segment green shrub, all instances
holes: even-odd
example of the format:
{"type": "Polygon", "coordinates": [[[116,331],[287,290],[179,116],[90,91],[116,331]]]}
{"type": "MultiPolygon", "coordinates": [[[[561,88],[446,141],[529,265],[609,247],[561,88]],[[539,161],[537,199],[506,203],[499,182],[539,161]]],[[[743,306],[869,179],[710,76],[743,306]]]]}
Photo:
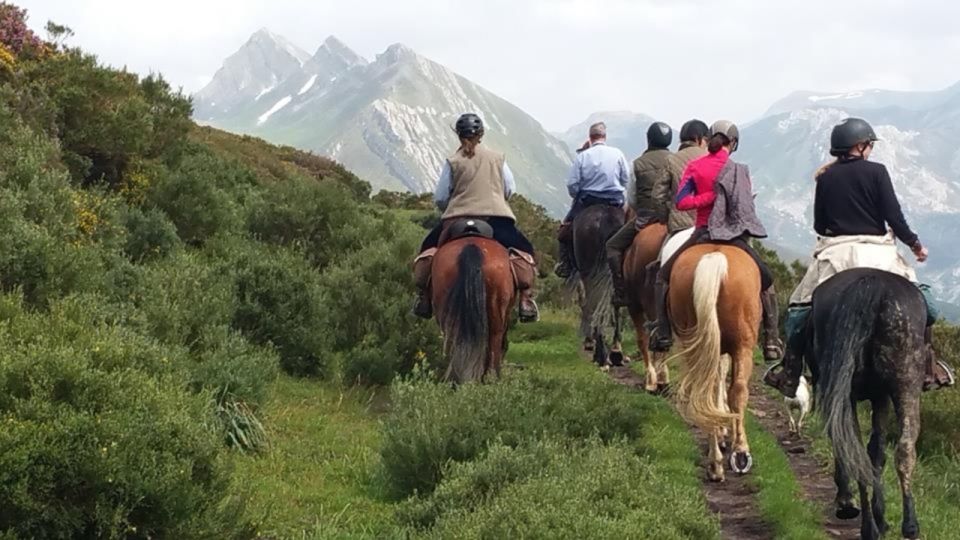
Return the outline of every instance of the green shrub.
{"type": "Polygon", "coordinates": [[[702,503],[660,476],[655,465],[635,455],[629,444],[616,441],[606,444],[595,438],[577,442],[554,440],[526,442],[515,448],[497,443],[493,444],[485,456],[477,461],[452,464],[447,469],[444,481],[433,494],[423,499],[413,498],[399,507],[398,514],[401,521],[424,532],[427,538],[513,538],[531,536],[542,538],[631,538],[643,530],[645,537],[668,538],[719,538],[717,521],[704,519],[702,503]]]}
{"type": "Polygon", "coordinates": [[[238,230],[242,222],[241,209],[230,190],[254,183],[248,170],[204,152],[198,152],[187,155],[176,169],[166,175],[156,178],[146,194],[149,204],[164,211],[175,226],[180,239],[191,245],[199,245],[217,234],[238,230]]]}
{"type": "MultiPolygon", "coordinates": [[[[190,395],[163,378],[155,378],[126,365],[131,350],[116,354],[117,340],[112,340],[107,350],[43,338],[30,345],[21,345],[23,327],[0,334],[0,409],[4,429],[0,431],[0,530],[18,537],[231,537],[239,534],[235,503],[230,496],[229,472],[218,454],[221,443],[215,433],[208,428],[214,421],[203,397],[190,395]]],[[[33,335],[54,327],[51,320],[36,319],[33,335]]]]}
{"type": "Polygon", "coordinates": [[[305,261],[290,251],[253,248],[239,254],[234,262],[236,305],[232,325],[255,343],[273,346],[279,354],[281,367],[290,374],[304,376],[325,376],[331,373],[333,355],[329,346],[328,329],[324,328],[323,307],[317,276],[305,261]]]}
{"type": "Polygon", "coordinates": [[[440,481],[448,461],[468,461],[482,455],[490,444],[498,440],[508,446],[515,446],[525,439],[549,435],[583,438],[595,435],[606,441],[624,437],[632,441],[639,437],[649,405],[640,397],[609,383],[602,375],[592,379],[549,377],[532,372],[508,377],[495,385],[466,385],[455,391],[446,386],[427,383],[394,383],[392,397],[394,408],[386,420],[381,455],[387,482],[394,494],[401,497],[416,493],[430,493],[440,481]]]}
{"type": "MultiPolygon", "coordinates": [[[[960,395],[954,390],[925,393],[921,402],[921,430],[918,448],[922,455],[929,456],[944,454],[954,457],[960,457],[960,420],[957,416],[957,412],[960,408],[960,395]]],[[[938,355],[953,367],[960,366],[960,327],[939,323],[934,328],[934,345],[938,355]]]]}
{"type": "Polygon", "coordinates": [[[424,362],[435,368],[443,368],[442,344],[436,322],[418,319],[411,313],[413,288],[410,261],[422,238],[414,226],[392,226],[395,234],[393,240],[377,242],[344,258],[326,271],[322,276],[325,304],[329,307],[325,312],[325,325],[331,332],[334,350],[343,353],[345,379],[370,384],[388,384],[396,374],[408,374],[415,364],[424,362]]]}
{"type": "Polygon", "coordinates": [[[180,242],[176,228],[163,212],[153,209],[144,211],[137,208],[130,208],[124,216],[124,226],[126,230],[126,239],[123,251],[132,261],[142,262],[165,257],[174,251],[180,242]]]}
{"type": "Polygon", "coordinates": [[[233,286],[229,275],[209,264],[203,254],[187,251],[183,251],[169,258],[144,266],[142,282],[136,304],[144,312],[149,334],[162,341],[193,348],[215,329],[230,325],[236,309],[233,286]]]}
{"type": "Polygon", "coordinates": [[[274,186],[264,194],[262,201],[255,205],[248,218],[248,228],[255,236],[263,241],[282,246],[292,247],[305,253],[314,266],[321,268],[350,251],[358,249],[376,237],[375,233],[381,237],[390,233],[389,227],[377,227],[368,210],[362,211],[350,192],[340,184],[333,182],[320,182],[308,179],[296,179],[274,186]]]}

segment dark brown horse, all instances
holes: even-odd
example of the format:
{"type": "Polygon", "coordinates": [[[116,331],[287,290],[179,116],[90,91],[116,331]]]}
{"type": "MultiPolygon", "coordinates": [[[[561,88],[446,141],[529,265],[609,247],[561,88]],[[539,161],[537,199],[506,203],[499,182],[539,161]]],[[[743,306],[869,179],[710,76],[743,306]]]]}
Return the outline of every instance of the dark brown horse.
{"type": "Polygon", "coordinates": [[[605,367],[608,361],[614,365],[622,365],[621,335],[619,311],[612,305],[613,283],[609,267],[606,261],[606,241],[621,228],[625,220],[625,212],[622,207],[605,204],[595,204],[584,209],[574,220],[572,226],[573,243],[577,272],[570,280],[579,280],[583,290],[580,329],[587,351],[592,344],[594,361],[601,367],[605,367]],[[614,327],[613,344],[608,352],[604,332],[610,325],[614,327]]]}
{"type": "Polygon", "coordinates": [[[684,365],[677,391],[679,409],[683,417],[710,434],[708,477],[714,481],[722,481],[724,477],[723,455],[719,446],[726,430],[731,427],[733,434],[732,449],[729,461],[734,472],[744,474],[750,470],[753,463],[744,423],[744,416],[749,395],[748,384],[753,370],[753,352],[757,342],[761,317],[760,294],[760,273],[756,264],[745,251],[731,245],[701,244],[686,249],[678,255],[671,272],[669,302],[673,329],[677,336],[684,365]],[[732,359],[732,375],[728,391],[726,380],[732,359]]]}
{"type": "Polygon", "coordinates": [[[637,233],[631,246],[625,253],[623,274],[627,294],[628,310],[635,328],[638,349],[643,357],[645,370],[645,389],[650,392],[659,392],[664,390],[669,382],[669,372],[665,360],[667,356],[662,353],[650,353],[649,348],[649,334],[645,325],[655,320],[657,316],[653,296],[653,283],[655,276],[648,275],[647,267],[657,259],[667,234],[667,227],[661,223],[653,223],[643,228],[637,233]]]}
{"type": "Polygon", "coordinates": [[[507,249],[494,240],[477,236],[453,239],[441,245],[432,261],[432,291],[437,321],[443,333],[444,350],[449,366],[444,379],[457,384],[481,381],[492,371],[499,376],[507,344],[507,331],[510,310],[516,301],[515,285],[507,249]]]}

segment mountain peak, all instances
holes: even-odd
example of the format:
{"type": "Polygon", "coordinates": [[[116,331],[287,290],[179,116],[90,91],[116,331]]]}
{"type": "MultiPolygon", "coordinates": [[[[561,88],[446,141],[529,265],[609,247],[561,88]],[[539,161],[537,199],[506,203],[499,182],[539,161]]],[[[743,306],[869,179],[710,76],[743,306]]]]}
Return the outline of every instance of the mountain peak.
{"type": "Polygon", "coordinates": [[[394,43],[387,48],[384,53],[377,55],[377,63],[396,63],[405,60],[410,60],[419,58],[419,55],[412,49],[401,43],[394,43]]]}
{"type": "Polygon", "coordinates": [[[334,35],[330,35],[324,41],[318,49],[314,56],[314,60],[318,62],[325,58],[332,58],[338,60],[347,67],[358,65],[365,65],[369,62],[360,55],[351,49],[334,35]]]}
{"type": "Polygon", "coordinates": [[[280,49],[288,54],[298,61],[301,65],[310,58],[310,54],[303,50],[284,37],[274,33],[264,26],[251,35],[245,46],[263,47],[265,46],[280,49]]]}

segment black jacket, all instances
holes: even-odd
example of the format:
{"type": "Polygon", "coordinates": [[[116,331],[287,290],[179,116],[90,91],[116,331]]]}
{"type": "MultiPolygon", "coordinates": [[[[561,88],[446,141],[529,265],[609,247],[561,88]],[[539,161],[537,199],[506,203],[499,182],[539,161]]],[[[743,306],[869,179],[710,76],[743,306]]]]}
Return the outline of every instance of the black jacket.
{"type": "Polygon", "coordinates": [[[911,248],[917,244],[918,237],[907,224],[886,168],[881,164],[861,159],[839,161],[829,166],[817,179],[814,209],[814,228],[819,235],[830,237],[849,235],[886,235],[888,225],[899,240],[911,248]]]}

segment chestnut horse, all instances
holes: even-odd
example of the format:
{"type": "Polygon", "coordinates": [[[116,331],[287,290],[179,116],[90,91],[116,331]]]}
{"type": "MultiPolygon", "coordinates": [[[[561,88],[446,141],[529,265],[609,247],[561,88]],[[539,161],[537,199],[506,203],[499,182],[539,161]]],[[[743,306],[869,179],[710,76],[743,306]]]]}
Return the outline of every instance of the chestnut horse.
{"type": "Polygon", "coordinates": [[[693,246],[680,253],[672,269],[670,280],[669,303],[673,328],[678,340],[684,365],[677,394],[680,413],[685,419],[710,434],[708,477],[714,481],[722,481],[724,477],[723,455],[719,446],[725,430],[732,426],[733,440],[730,462],[733,471],[742,474],[748,472],[753,464],[744,424],[744,416],[749,394],[748,385],[753,367],[753,353],[757,342],[761,317],[759,269],[747,253],[734,246],[708,243],[693,246]],[[732,364],[732,376],[728,391],[726,387],[727,372],[732,364]]]}
{"type": "Polygon", "coordinates": [[[507,331],[510,310],[516,301],[515,286],[508,250],[493,239],[476,236],[469,236],[451,240],[443,244],[435,254],[432,264],[432,292],[437,321],[443,334],[444,352],[449,364],[444,378],[456,384],[482,381],[491,370],[499,376],[507,345],[507,331]]]}
{"type": "Polygon", "coordinates": [[[627,308],[635,328],[638,348],[643,357],[645,372],[645,389],[649,392],[662,392],[669,382],[669,373],[664,354],[649,352],[649,334],[645,325],[655,320],[657,316],[653,294],[653,285],[656,275],[648,275],[647,266],[657,260],[667,233],[667,227],[661,223],[652,223],[639,230],[631,246],[625,253],[623,273],[626,292],[627,308]]]}

